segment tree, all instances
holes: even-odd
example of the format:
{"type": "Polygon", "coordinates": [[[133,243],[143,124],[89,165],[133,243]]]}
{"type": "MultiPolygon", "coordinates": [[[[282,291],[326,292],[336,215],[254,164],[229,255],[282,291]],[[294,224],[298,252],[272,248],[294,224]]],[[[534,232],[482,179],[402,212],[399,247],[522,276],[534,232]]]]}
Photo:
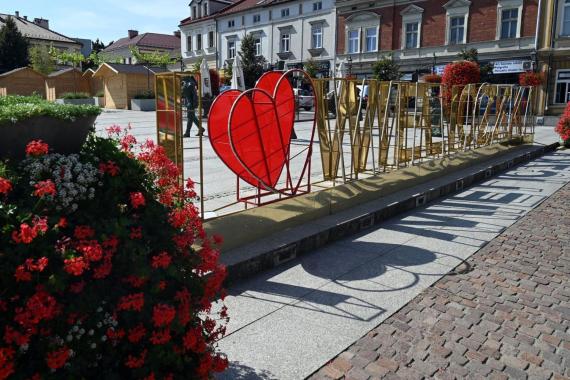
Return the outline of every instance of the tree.
{"type": "Polygon", "coordinates": [[[311,59],[308,59],[304,66],[304,69],[311,78],[316,78],[316,76],[319,70],[319,66],[318,65],[314,59],[310,58],[311,59]]]}
{"type": "Polygon", "coordinates": [[[31,66],[34,70],[39,72],[45,75],[49,75],[51,73],[55,70],[56,63],[47,46],[44,45],[32,46],[29,51],[29,55],[31,66]]]}
{"type": "Polygon", "coordinates": [[[140,52],[139,48],[131,46],[130,51],[132,55],[135,59],[137,63],[152,66],[157,66],[164,67],[174,63],[176,61],[167,53],[163,53],[158,51],[148,52],[140,52]]]}
{"type": "Polygon", "coordinates": [[[27,66],[29,62],[29,42],[18,29],[14,20],[10,16],[6,20],[5,25],[0,30],[0,72],[9,71],[18,68],[27,66]]]}
{"type": "Polygon", "coordinates": [[[254,87],[256,82],[263,73],[263,67],[266,60],[263,56],[257,56],[256,53],[255,40],[252,34],[247,34],[242,40],[239,54],[242,62],[244,81],[246,88],[250,88],[254,87]]]}
{"type": "Polygon", "coordinates": [[[385,57],[373,64],[373,71],[375,79],[383,81],[399,80],[401,76],[399,70],[400,68],[398,64],[394,61],[392,56],[385,57]]]}

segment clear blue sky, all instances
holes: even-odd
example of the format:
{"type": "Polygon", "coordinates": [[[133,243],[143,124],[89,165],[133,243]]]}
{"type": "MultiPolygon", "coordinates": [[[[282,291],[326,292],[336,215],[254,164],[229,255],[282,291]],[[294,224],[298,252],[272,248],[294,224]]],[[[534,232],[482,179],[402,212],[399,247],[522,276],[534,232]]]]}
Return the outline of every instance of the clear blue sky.
{"type": "Polygon", "coordinates": [[[69,37],[95,39],[99,38],[106,44],[113,40],[126,37],[128,29],[135,29],[141,33],[148,32],[164,33],[169,34],[178,29],[178,22],[189,15],[188,4],[190,0],[98,0],[94,1],[48,0],[0,0],[0,13],[14,14],[16,10],[20,12],[20,16],[26,16],[30,19],[42,17],[49,20],[50,28],[69,37]]]}

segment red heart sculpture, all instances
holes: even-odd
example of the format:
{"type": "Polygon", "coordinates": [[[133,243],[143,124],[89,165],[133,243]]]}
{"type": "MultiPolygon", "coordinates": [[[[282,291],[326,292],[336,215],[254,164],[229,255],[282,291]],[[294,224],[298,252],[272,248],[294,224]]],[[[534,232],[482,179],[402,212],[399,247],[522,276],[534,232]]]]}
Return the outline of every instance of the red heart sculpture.
{"type": "Polygon", "coordinates": [[[287,78],[281,72],[267,72],[260,78],[255,88],[243,92],[236,90],[230,90],[223,93],[215,99],[210,109],[208,121],[209,138],[214,149],[223,162],[240,178],[246,182],[260,189],[274,190],[285,165],[288,161],[289,149],[293,127],[295,107],[295,100],[292,86],[287,78]]]}

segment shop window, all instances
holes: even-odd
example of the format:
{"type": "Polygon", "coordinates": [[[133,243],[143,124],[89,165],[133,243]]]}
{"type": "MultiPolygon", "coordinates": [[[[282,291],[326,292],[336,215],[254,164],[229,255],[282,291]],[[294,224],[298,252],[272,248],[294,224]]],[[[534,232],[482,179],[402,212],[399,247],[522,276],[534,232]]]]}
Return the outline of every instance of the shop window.
{"type": "Polygon", "coordinates": [[[563,104],[567,104],[570,100],[570,70],[563,70],[557,72],[556,91],[554,103],[563,104]]]}

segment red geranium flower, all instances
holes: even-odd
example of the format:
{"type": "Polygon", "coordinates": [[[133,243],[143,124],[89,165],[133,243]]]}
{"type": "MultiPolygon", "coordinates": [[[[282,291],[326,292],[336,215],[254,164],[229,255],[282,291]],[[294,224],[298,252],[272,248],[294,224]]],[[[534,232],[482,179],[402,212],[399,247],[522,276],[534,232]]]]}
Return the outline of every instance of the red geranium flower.
{"type": "Polygon", "coordinates": [[[77,258],[68,259],[64,260],[64,270],[70,274],[76,276],[81,276],[86,269],[88,269],[88,264],[83,257],[75,257],[77,258]]]}
{"type": "Polygon", "coordinates": [[[47,154],[49,150],[49,146],[41,140],[35,140],[27,144],[26,150],[26,154],[29,156],[41,156],[47,154]]]}
{"type": "Polygon", "coordinates": [[[136,293],[131,295],[125,296],[121,298],[118,304],[118,311],[124,310],[126,311],[130,310],[137,311],[141,311],[144,305],[144,293],[136,293]]]}
{"type": "Polygon", "coordinates": [[[133,240],[140,239],[142,238],[142,227],[132,227],[131,230],[129,237],[133,240]]]}
{"type": "Polygon", "coordinates": [[[95,234],[95,230],[92,228],[88,226],[82,225],[75,227],[74,234],[75,238],[82,240],[92,238],[95,234]]]}
{"type": "Polygon", "coordinates": [[[164,304],[159,304],[154,306],[153,311],[153,322],[156,327],[166,326],[170,324],[174,319],[176,315],[176,311],[174,307],[164,304]]]}
{"type": "Polygon", "coordinates": [[[170,330],[166,329],[163,330],[153,331],[150,340],[154,345],[159,345],[168,343],[171,339],[170,330]]]}
{"type": "Polygon", "coordinates": [[[128,368],[139,368],[143,366],[146,358],[147,350],[144,350],[139,357],[134,357],[136,356],[129,355],[125,364],[128,368]]]}
{"type": "Polygon", "coordinates": [[[170,265],[171,261],[171,259],[170,255],[166,252],[161,252],[161,253],[157,255],[152,257],[152,267],[156,269],[161,268],[166,268],[170,265]]]}
{"type": "Polygon", "coordinates": [[[53,351],[47,354],[46,361],[49,368],[53,369],[57,369],[63,367],[67,361],[69,357],[70,352],[68,348],[64,347],[58,350],[53,351]]]}
{"type": "Polygon", "coordinates": [[[130,193],[130,201],[133,208],[136,209],[140,207],[145,206],[146,203],[144,195],[140,192],[134,192],[130,193]]]}
{"type": "Polygon", "coordinates": [[[12,184],[9,180],[2,177],[0,177],[0,194],[8,194],[8,192],[10,192],[12,188],[12,184]]]}
{"type": "Polygon", "coordinates": [[[47,195],[55,195],[57,191],[55,188],[55,183],[53,183],[49,178],[48,180],[42,181],[39,182],[34,185],[35,190],[34,191],[34,195],[37,197],[43,197],[47,195]]]}
{"type": "Polygon", "coordinates": [[[146,334],[146,330],[142,324],[139,324],[139,325],[129,330],[128,334],[128,338],[129,342],[133,343],[137,343],[141,341],[142,339],[146,334]]]}

